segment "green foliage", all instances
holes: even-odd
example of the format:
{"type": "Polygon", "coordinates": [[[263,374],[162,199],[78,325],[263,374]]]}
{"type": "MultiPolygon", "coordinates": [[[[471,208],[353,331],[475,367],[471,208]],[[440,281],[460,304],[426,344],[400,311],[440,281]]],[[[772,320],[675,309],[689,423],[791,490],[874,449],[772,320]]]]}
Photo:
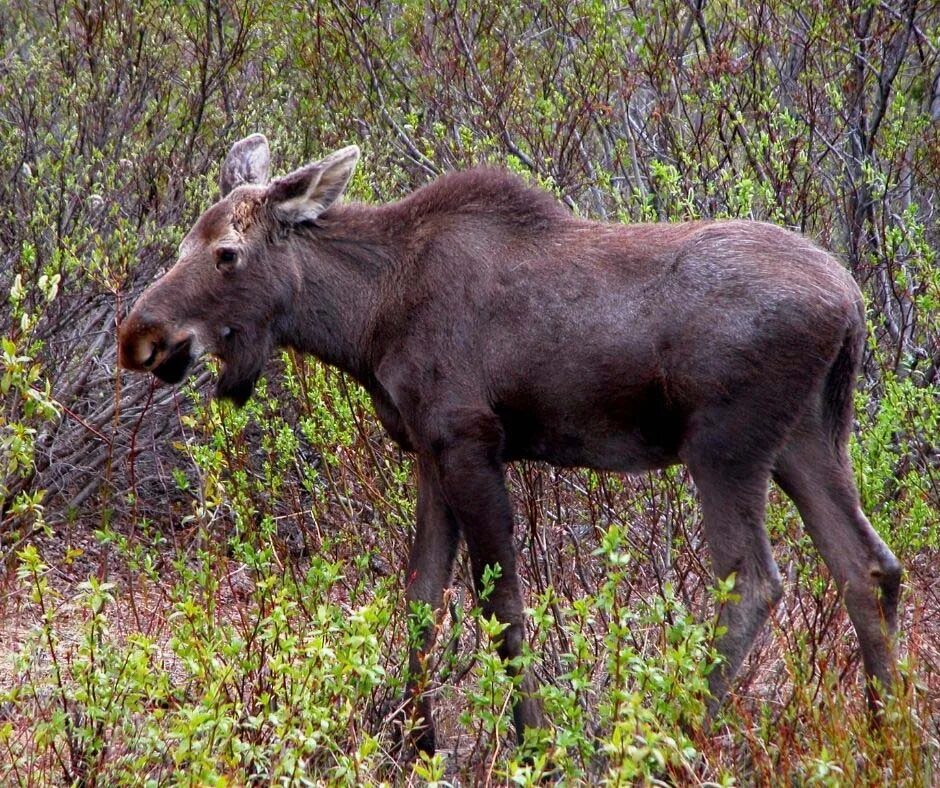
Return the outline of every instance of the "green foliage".
{"type": "MultiPolygon", "coordinates": [[[[169,639],[162,644],[136,633],[121,644],[108,636],[114,585],[91,579],[80,587],[75,601],[83,615],[78,644],[65,669],[56,662],[56,614],[46,609],[40,629],[23,645],[18,660],[22,671],[43,651],[54,663],[49,695],[36,702],[52,711],[36,728],[28,750],[21,752],[10,742],[8,774],[25,773],[47,753],[54,754],[66,782],[91,777],[106,784],[133,782],[142,775],[161,783],[178,770],[199,784],[225,783],[227,776],[252,775],[252,779],[277,782],[313,772],[333,782],[359,782],[386,759],[376,735],[358,728],[363,707],[385,678],[384,645],[376,634],[388,628],[391,606],[382,587],[368,604],[342,605],[330,599],[330,591],[343,571],[330,561],[315,561],[304,576],[291,583],[271,574],[258,575],[242,612],[253,620],[220,621],[214,603],[222,580],[212,569],[219,557],[206,554],[194,566],[180,566],[179,580],[170,593],[169,639]],[[305,612],[303,628],[297,628],[298,610],[305,612]]],[[[22,552],[20,577],[31,586],[34,601],[43,605],[52,595],[46,581],[47,570],[32,547],[22,552]]]]}
{"type": "Polygon", "coordinates": [[[940,20],[931,4],[863,4],[857,8],[779,0],[755,6],[722,2],[370,2],[182,4],[11,0],[0,7],[0,414],[0,553],[4,561],[0,638],[0,783],[203,784],[536,783],[551,775],[567,784],[932,784],[938,778],[937,689],[928,672],[940,639],[934,590],[940,537],[940,354],[940,274],[936,212],[940,158],[936,92],[940,20]],[[522,663],[534,672],[552,726],[512,748],[511,677],[492,646],[502,629],[473,602],[461,566],[443,611],[404,610],[402,573],[415,514],[412,463],[386,439],[361,388],[314,360],[282,352],[243,411],[213,402],[200,373],[178,394],[115,373],[114,329],[141,288],[172,262],[188,225],[214,198],[219,164],[232,140],[257,129],[271,136],[278,173],[354,140],[365,154],[348,191],[354,200],[393,200],[442,171],[484,162],[498,163],[553,192],[580,215],[623,222],[746,217],[797,227],[843,258],[866,293],[871,327],[852,450],[864,509],[907,568],[901,668],[905,695],[888,702],[881,731],[866,727],[853,638],[838,595],[790,505],[772,492],[768,524],[788,593],[772,627],[743,671],[739,692],[708,733],[700,728],[714,654],[714,609],[731,595],[730,583],[712,590],[693,491],[681,469],[629,478],[521,464],[508,472],[518,523],[519,564],[532,614],[522,663]],[[395,755],[392,720],[403,690],[405,653],[424,623],[438,633],[423,679],[438,701],[436,728],[446,751],[412,760],[395,755]]]}
{"type": "MultiPolygon", "coordinates": [[[[923,465],[931,462],[928,453],[935,450],[932,445],[933,437],[940,434],[940,400],[932,389],[917,386],[910,377],[902,378],[887,375],[883,380],[883,390],[874,413],[869,417],[852,448],[863,506],[875,527],[893,546],[904,554],[913,555],[940,547],[940,513],[932,500],[936,493],[932,476],[922,472],[923,465]]],[[[864,410],[864,403],[860,402],[859,412],[864,410]]]]}

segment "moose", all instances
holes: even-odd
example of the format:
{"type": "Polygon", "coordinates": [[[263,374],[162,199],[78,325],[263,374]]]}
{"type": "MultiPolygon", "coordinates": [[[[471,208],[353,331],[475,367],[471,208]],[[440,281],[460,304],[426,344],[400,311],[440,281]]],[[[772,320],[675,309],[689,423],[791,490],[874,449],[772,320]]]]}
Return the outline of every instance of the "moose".
{"type": "MultiPolygon", "coordinates": [[[[417,523],[407,569],[409,602],[439,611],[461,537],[465,542],[478,591],[488,566],[500,570],[481,608],[505,626],[495,647],[510,671],[517,667],[526,625],[513,541],[513,514],[504,478],[504,465],[520,458],[624,473],[686,464],[700,497],[704,536],[717,578],[733,577],[733,596],[720,607],[719,666],[709,675],[711,717],[783,590],[763,520],[772,479],[793,502],[842,595],[859,640],[871,706],[893,687],[901,565],[862,513],[847,448],[853,417],[853,395],[866,329],[862,294],[850,275],[833,257],[799,234],[770,224],[744,220],[624,225],[579,219],[548,193],[499,168],[483,167],[443,175],[395,203],[370,205],[340,202],[361,153],[352,145],[271,181],[269,144],[261,133],[235,142],[220,170],[221,199],[202,215],[182,241],[176,264],[144,292],[119,327],[119,365],[177,384],[203,352],[221,362],[215,395],[244,405],[274,348],[291,347],[347,372],[369,392],[378,418],[393,440],[417,457],[417,523]]],[[[409,649],[407,707],[415,726],[413,746],[433,752],[432,702],[418,678],[433,636],[427,625],[409,649]]],[[[532,677],[521,672],[512,702],[516,735],[547,725],[532,677]]]]}

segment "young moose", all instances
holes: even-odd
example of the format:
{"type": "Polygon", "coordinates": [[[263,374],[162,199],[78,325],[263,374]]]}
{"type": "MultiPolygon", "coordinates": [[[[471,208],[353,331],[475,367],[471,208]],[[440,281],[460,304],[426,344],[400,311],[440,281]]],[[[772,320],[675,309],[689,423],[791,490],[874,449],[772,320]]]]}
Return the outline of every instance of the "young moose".
{"type": "MultiPolygon", "coordinates": [[[[621,226],[577,219],[551,197],[502,171],[484,168],[446,175],[396,203],[378,206],[338,204],[360,154],[352,145],[269,183],[270,154],[266,139],[258,133],[235,144],[221,169],[221,200],[205,212],[182,242],[177,264],[143,294],[119,329],[121,366],[148,371],[170,384],[182,380],[196,357],[207,351],[222,361],[216,394],[244,404],[273,348],[292,347],[345,370],[369,391],[379,418],[394,440],[418,458],[417,528],[408,566],[408,599],[440,608],[460,537],[465,539],[477,584],[488,564],[502,569],[483,610],[507,625],[497,649],[506,661],[519,655],[525,629],[512,535],[513,516],[504,480],[504,463],[523,458],[612,471],[638,471],[686,463],[701,497],[705,535],[717,577],[735,574],[736,597],[720,613],[722,665],[709,676],[713,711],[783,590],[763,522],[769,482],[773,478],[797,506],[806,527],[839,586],[860,642],[871,700],[892,682],[900,565],[861,512],[846,447],[852,422],[852,394],[866,328],[861,293],[836,260],[798,235],[767,224],[739,221],[621,226]]],[[[409,659],[413,716],[425,724],[414,744],[427,751],[434,748],[430,698],[416,693],[423,649],[415,649],[409,659]]],[[[513,711],[517,734],[544,724],[532,681],[522,675],[513,711]]]]}

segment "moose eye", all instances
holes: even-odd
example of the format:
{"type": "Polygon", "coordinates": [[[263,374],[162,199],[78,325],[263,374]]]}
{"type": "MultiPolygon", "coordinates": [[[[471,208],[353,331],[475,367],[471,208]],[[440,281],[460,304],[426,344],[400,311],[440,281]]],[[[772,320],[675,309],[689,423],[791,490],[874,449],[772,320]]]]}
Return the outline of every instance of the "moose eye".
{"type": "Polygon", "coordinates": [[[233,271],[238,260],[238,254],[236,250],[231,248],[222,248],[217,250],[216,255],[216,268],[220,271],[227,273],[233,271]]]}

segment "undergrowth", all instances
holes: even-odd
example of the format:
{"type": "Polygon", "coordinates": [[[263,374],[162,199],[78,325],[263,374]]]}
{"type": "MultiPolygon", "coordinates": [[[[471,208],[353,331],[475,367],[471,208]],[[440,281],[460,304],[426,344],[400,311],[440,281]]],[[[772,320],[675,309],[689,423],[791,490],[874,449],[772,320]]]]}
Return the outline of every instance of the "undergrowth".
{"type": "Polygon", "coordinates": [[[940,549],[940,276],[936,195],[940,186],[940,22],[936,6],[919,2],[833,5],[786,0],[758,4],[645,2],[319,2],[288,6],[263,0],[193,4],[13,0],[0,5],[0,734],[0,783],[17,785],[210,784],[567,784],[935,784],[940,766],[940,611],[936,568],[940,549]],[[870,328],[851,450],[864,510],[904,565],[898,698],[888,698],[875,726],[866,711],[856,639],[838,594],[790,503],[772,488],[767,522],[787,593],[710,728],[703,725],[708,673],[716,667],[714,610],[730,587],[712,587],[694,487],[681,468],[629,477],[521,463],[507,469],[529,616],[527,651],[551,725],[515,748],[509,705],[512,681],[491,645],[500,628],[479,613],[463,558],[439,615],[424,688],[436,696],[437,756],[412,757],[395,749],[410,620],[404,608],[403,574],[415,513],[413,463],[382,434],[363,390],[317,361],[285,352],[274,359],[249,406],[238,411],[210,400],[211,363],[178,391],[117,373],[114,332],[136,294],[174,260],[184,232],[214,198],[219,163],[232,141],[254,130],[270,135],[280,173],[353,141],[364,157],[348,191],[354,200],[393,200],[448,169],[495,162],[554,192],[571,210],[596,219],[629,222],[735,216],[773,221],[807,233],[842,259],[865,292],[870,328]]]}

